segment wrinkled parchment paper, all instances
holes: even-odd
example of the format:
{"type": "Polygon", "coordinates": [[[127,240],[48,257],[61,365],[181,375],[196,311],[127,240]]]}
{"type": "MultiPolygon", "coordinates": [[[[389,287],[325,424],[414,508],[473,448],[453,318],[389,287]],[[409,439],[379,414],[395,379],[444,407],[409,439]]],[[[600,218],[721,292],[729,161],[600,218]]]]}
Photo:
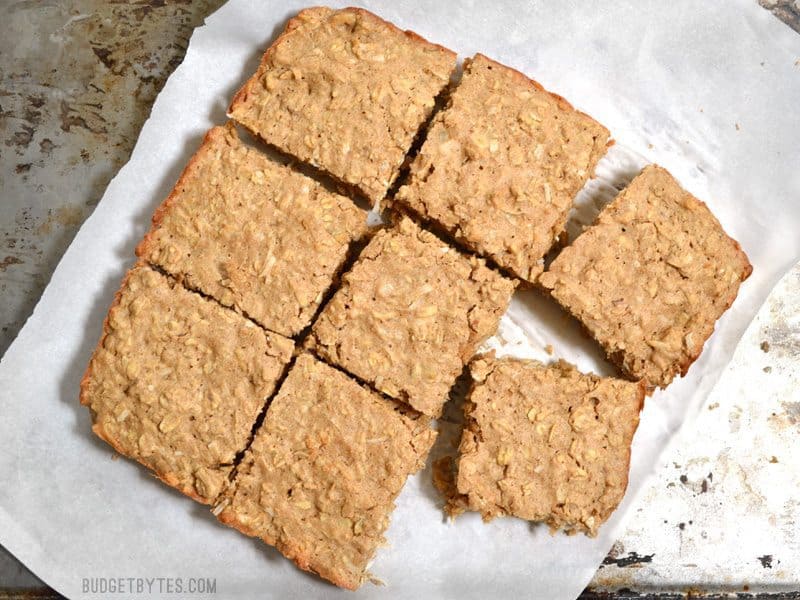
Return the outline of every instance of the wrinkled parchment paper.
{"type": "MultiPolygon", "coordinates": [[[[658,465],[658,457],[683,422],[689,426],[730,357],[742,332],[778,278],[800,258],[800,37],[750,0],[722,3],[686,2],[464,2],[377,0],[363,5],[390,20],[457,51],[462,58],[479,51],[525,72],[607,125],[619,144],[601,164],[598,178],[581,195],[576,220],[584,221],[646,162],[659,162],[712,208],[728,232],[741,242],[756,269],[688,376],[648,401],[635,440],[629,494],[597,538],[551,536],[545,528],[509,518],[483,525],[475,514],[444,522],[428,471],[411,479],[402,493],[388,533],[389,547],[381,550],[371,570],[386,586],[365,585],[358,598],[575,597],[589,580],[620,530],[647,475],[658,465]]],[[[85,578],[172,578],[172,593],[156,582],[151,589],[175,598],[177,584],[187,594],[190,578],[215,578],[217,597],[271,598],[344,596],[348,594],[298,570],[274,550],[217,524],[207,510],[169,489],[127,459],[112,461],[111,449],[90,435],[88,412],[77,404],[78,382],[99,335],[102,319],[155,206],[164,198],[207,128],[224,121],[228,98],[254,69],[261,51],[304,2],[232,0],[195,32],[185,59],[161,92],[129,162],[118,174],[64,256],[35,311],[0,365],[0,542],[50,585],[69,597],[81,597],[85,578]]],[[[544,357],[543,348],[552,343],[555,355],[575,362],[583,369],[609,371],[599,353],[553,305],[533,292],[518,293],[493,345],[505,352],[544,357]]],[[[134,581],[123,596],[138,596],[134,581]]]]}

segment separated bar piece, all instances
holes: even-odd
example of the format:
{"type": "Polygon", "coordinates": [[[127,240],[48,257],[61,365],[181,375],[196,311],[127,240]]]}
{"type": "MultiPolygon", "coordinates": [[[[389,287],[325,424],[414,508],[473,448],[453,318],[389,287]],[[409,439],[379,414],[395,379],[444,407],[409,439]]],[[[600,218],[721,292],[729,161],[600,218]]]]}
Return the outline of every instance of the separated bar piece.
{"type": "Polygon", "coordinates": [[[294,342],[276,334],[268,334],[240,315],[181,287],[181,286],[148,266],[135,266],[126,276],[105,321],[103,334],[81,383],[80,401],[91,410],[94,432],[125,456],[135,459],[153,471],[161,480],[200,502],[212,503],[221,491],[238,452],[244,450],[256,420],[291,357],[294,342]]]}
{"type": "Polygon", "coordinates": [[[267,50],[257,71],[236,95],[229,109],[230,116],[267,142],[285,152],[326,171],[339,180],[358,189],[373,202],[380,201],[394,181],[419,129],[432,113],[435,97],[447,86],[456,62],[456,53],[428,42],[412,32],[402,30],[363,9],[349,8],[340,10],[318,7],[304,10],[290,20],[285,30],[267,50]]]}
{"type": "Polygon", "coordinates": [[[566,362],[545,365],[536,361],[509,358],[497,359],[489,355],[475,359],[470,367],[473,385],[465,406],[465,427],[461,443],[456,488],[464,497],[450,503],[457,513],[459,505],[481,512],[485,520],[502,515],[511,515],[529,520],[546,522],[551,528],[594,535],[623,498],[627,486],[632,438],[637,427],[645,393],[644,384],[583,374],[566,362]]]}
{"type": "Polygon", "coordinates": [[[515,288],[515,283],[487,267],[481,259],[464,256],[404,217],[392,228],[379,232],[362,252],[353,268],[342,277],[342,284],[313,326],[310,344],[318,355],[370,384],[387,395],[405,402],[426,415],[439,416],[451,386],[480,344],[495,332],[515,288]]]}
{"type": "Polygon", "coordinates": [[[599,159],[605,154],[609,139],[606,128],[520,73],[478,54],[466,63],[463,78],[453,93],[448,106],[435,117],[420,151],[412,164],[409,182],[397,192],[396,203],[444,230],[469,249],[492,260],[499,266],[525,281],[533,282],[543,269],[543,257],[563,232],[574,197],[592,175],[599,159]]]}
{"type": "Polygon", "coordinates": [[[368,575],[366,569],[377,548],[384,543],[383,533],[388,526],[395,499],[409,475],[422,467],[436,435],[427,418],[414,413],[362,386],[341,372],[306,354],[301,354],[269,407],[264,421],[238,469],[233,487],[222,497],[215,511],[221,521],[249,535],[259,537],[279,550],[303,569],[312,571],[341,587],[356,589],[368,575]]]}
{"type": "Polygon", "coordinates": [[[716,321],[735,299],[740,284],[753,270],[738,243],[726,235],[719,223],[704,204],[683,189],[667,171],[657,166],[648,166],[601,212],[596,222],[558,256],[539,281],[561,305],[578,318],[616,364],[633,379],[646,379],[649,387],[666,387],[677,374],[684,375],[713,331],[716,321]]]}
{"type": "Polygon", "coordinates": [[[264,327],[287,336],[296,335],[310,323],[322,299],[345,260],[352,243],[366,234],[366,213],[345,197],[330,192],[312,179],[273,161],[240,141],[232,124],[210,130],[168,198],[155,212],[152,229],[136,249],[140,257],[184,281],[186,285],[238,310],[264,327]]]}

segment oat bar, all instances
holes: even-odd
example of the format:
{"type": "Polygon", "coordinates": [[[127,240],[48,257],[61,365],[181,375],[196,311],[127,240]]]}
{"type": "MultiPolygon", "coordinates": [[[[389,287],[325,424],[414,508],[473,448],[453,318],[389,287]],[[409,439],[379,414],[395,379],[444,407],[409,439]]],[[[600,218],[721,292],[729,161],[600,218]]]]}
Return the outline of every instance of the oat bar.
{"type": "Polygon", "coordinates": [[[276,547],[301,568],[312,571],[342,587],[356,589],[367,576],[366,569],[377,548],[384,543],[384,535],[397,496],[408,476],[421,468],[435,437],[428,420],[363,387],[343,373],[306,354],[301,354],[269,408],[264,421],[238,469],[233,489],[226,493],[215,511],[223,522],[276,547]]]}
{"type": "Polygon", "coordinates": [[[583,374],[566,362],[545,365],[536,361],[509,358],[497,359],[488,355],[476,359],[470,366],[473,385],[465,407],[466,420],[458,462],[457,489],[468,509],[481,512],[485,520],[502,515],[511,515],[529,520],[546,522],[551,528],[585,532],[593,536],[623,498],[627,486],[632,438],[637,427],[645,391],[643,384],[583,374]]]}
{"type": "Polygon", "coordinates": [[[358,189],[373,202],[381,200],[398,175],[399,169],[419,129],[432,112],[435,98],[447,85],[456,62],[455,53],[428,42],[412,32],[401,30],[363,9],[347,8],[340,10],[319,7],[304,10],[290,20],[285,30],[267,50],[257,71],[236,95],[229,109],[231,117],[277,148],[326,171],[339,180],[358,189]]]}
{"type": "Polygon", "coordinates": [[[727,235],[706,205],[684,190],[665,169],[650,165],[613,201],[600,214],[597,221],[560,254],[540,280],[560,304],[578,318],[611,358],[632,378],[646,380],[650,387],[666,387],[677,374],[684,375],[713,331],[716,321],[735,299],[740,284],[753,270],[739,244],[727,235]]]}
{"type": "Polygon", "coordinates": [[[525,281],[532,282],[542,272],[543,257],[564,230],[569,210],[577,193],[592,175],[597,163],[606,150],[610,134],[602,125],[572,107],[566,100],[549,92],[520,73],[478,54],[466,64],[463,78],[451,97],[448,107],[436,116],[420,152],[412,164],[409,183],[401,188],[395,198],[398,204],[446,231],[471,250],[493,260],[496,264],[525,281]]]}
{"type": "Polygon", "coordinates": [[[514,282],[489,269],[481,259],[464,256],[406,218],[402,218],[393,228],[381,231],[371,240],[352,269],[343,276],[341,286],[312,328],[311,344],[318,354],[392,397],[405,402],[428,416],[438,416],[447,397],[448,391],[480,343],[495,332],[500,318],[507,307],[515,286],[514,282]]]}
{"type": "Polygon", "coordinates": [[[91,410],[94,432],[125,456],[135,459],[153,471],[161,480],[202,503],[212,503],[220,492],[238,452],[246,447],[253,425],[292,355],[293,342],[276,334],[268,334],[240,315],[181,287],[173,281],[149,267],[140,265],[132,269],[126,276],[105,321],[103,334],[81,383],[80,401],[91,410]]]}
{"type": "Polygon", "coordinates": [[[168,198],[156,211],[151,230],[137,248],[137,255],[185,281],[186,285],[242,312],[267,329],[289,336],[295,335],[310,323],[324,295],[345,260],[351,244],[366,233],[366,213],[347,198],[330,192],[312,179],[274,161],[240,141],[233,126],[212,128],[168,198]]]}

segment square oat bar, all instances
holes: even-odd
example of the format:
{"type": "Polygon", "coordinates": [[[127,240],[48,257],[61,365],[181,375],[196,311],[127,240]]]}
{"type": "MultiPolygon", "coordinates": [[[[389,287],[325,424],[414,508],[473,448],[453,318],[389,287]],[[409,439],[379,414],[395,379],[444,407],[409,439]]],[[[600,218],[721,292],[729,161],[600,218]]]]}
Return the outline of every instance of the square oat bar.
{"type": "Polygon", "coordinates": [[[650,387],[666,387],[677,374],[684,375],[693,361],[699,356],[718,319],[735,299],[740,284],[753,271],[747,258],[736,241],[727,236],[706,205],[684,190],[665,169],[650,165],[614,200],[601,212],[596,222],[559,255],[539,281],[561,305],[578,318],[616,364],[633,379],[645,379],[650,387]]]}
{"type": "Polygon", "coordinates": [[[311,344],[317,354],[392,397],[405,402],[426,415],[439,416],[450,388],[479,345],[496,331],[500,318],[508,305],[516,284],[487,267],[481,259],[462,255],[413,223],[410,219],[403,217],[393,228],[381,231],[371,240],[352,269],[342,277],[342,285],[322,312],[312,329],[311,344]]]}
{"type": "Polygon", "coordinates": [[[285,30],[267,50],[257,71],[236,95],[229,109],[230,116],[270,144],[327,172],[340,181],[356,188],[375,203],[381,200],[394,181],[419,129],[432,113],[435,98],[448,84],[456,63],[456,53],[428,42],[412,32],[403,31],[365,10],[357,8],[333,9],[318,7],[304,10],[290,20],[285,30]]]}
{"type": "Polygon", "coordinates": [[[544,521],[554,528],[596,534],[598,528],[613,512],[623,497],[627,486],[632,438],[637,427],[645,393],[644,384],[583,374],[563,360],[550,366],[531,360],[507,358],[497,359],[489,355],[477,358],[470,366],[473,383],[465,408],[465,427],[461,443],[456,487],[468,509],[481,512],[485,520],[502,515],[511,515],[534,521],[544,521]]]}
{"type": "Polygon", "coordinates": [[[429,425],[429,419],[402,408],[397,404],[362,386],[343,373],[306,354],[301,354],[269,408],[264,421],[238,469],[234,484],[215,509],[221,521],[274,546],[303,569],[312,571],[342,587],[356,589],[368,575],[366,569],[377,548],[384,543],[383,534],[388,526],[395,499],[409,475],[422,467],[436,435],[429,425]]]}
{"type": "Polygon", "coordinates": [[[181,287],[175,282],[147,266],[138,265],[127,274],[106,318],[103,334],[82,381],[80,401],[91,410],[94,432],[121,454],[133,458],[153,471],[158,478],[198,501],[212,504],[221,490],[237,454],[246,447],[254,423],[290,359],[294,342],[276,334],[268,334],[240,315],[181,287]]]}
{"type": "Polygon", "coordinates": [[[352,243],[366,233],[366,213],[345,197],[330,192],[312,179],[273,161],[240,141],[232,124],[211,129],[168,198],[155,212],[152,229],[137,248],[138,256],[183,280],[185,284],[245,314],[264,327],[287,336],[294,336],[310,323],[323,297],[345,260],[352,243]]]}
{"type": "Polygon", "coordinates": [[[573,199],[593,173],[608,144],[609,133],[602,125],[575,109],[564,99],[548,92],[522,74],[478,54],[466,64],[463,78],[453,93],[448,106],[435,117],[421,150],[412,164],[409,182],[398,191],[396,202],[422,218],[445,230],[462,244],[525,281],[533,282],[542,270],[542,259],[564,230],[573,199]]]}

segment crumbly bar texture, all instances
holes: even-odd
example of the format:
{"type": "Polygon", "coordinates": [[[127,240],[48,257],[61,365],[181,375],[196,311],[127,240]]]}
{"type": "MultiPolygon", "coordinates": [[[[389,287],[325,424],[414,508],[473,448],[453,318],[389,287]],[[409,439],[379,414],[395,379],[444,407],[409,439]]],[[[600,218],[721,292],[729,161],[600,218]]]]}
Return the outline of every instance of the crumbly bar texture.
{"type": "Polygon", "coordinates": [[[80,401],[91,410],[94,432],[121,453],[150,468],[161,480],[200,502],[212,504],[224,486],[237,454],[245,448],[256,420],[291,357],[294,342],[276,334],[268,334],[240,315],[192,292],[147,266],[137,266],[127,274],[106,318],[103,334],[81,383],[80,401]]]}
{"type": "Polygon", "coordinates": [[[564,99],[548,92],[522,74],[478,54],[466,64],[463,78],[451,97],[448,107],[436,116],[419,153],[412,164],[409,182],[398,191],[396,202],[424,219],[434,223],[474,252],[490,258],[498,265],[525,281],[532,282],[542,271],[543,257],[563,232],[574,197],[593,173],[609,142],[608,130],[588,116],[576,110],[564,99]]]}
{"type": "Polygon", "coordinates": [[[236,95],[229,109],[231,117],[277,148],[326,171],[339,180],[357,189],[374,202],[381,200],[395,179],[418,131],[432,113],[435,98],[448,84],[456,63],[456,53],[428,42],[412,32],[402,30],[359,7],[336,10],[321,7],[303,10],[289,22],[283,34],[268,48],[256,73],[236,95]]]}
{"type": "Polygon", "coordinates": [[[322,312],[312,329],[310,343],[317,354],[392,397],[407,403],[417,410],[430,416],[439,416],[450,388],[481,342],[495,332],[515,288],[515,283],[487,267],[481,259],[464,256],[403,216],[394,227],[380,232],[371,240],[352,269],[342,277],[342,285],[322,312]]]}
{"type": "Polygon", "coordinates": [[[221,521],[276,547],[302,569],[312,571],[341,587],[355,589],[368,577],[366,569],[377,548],[385,542],[383,535],[388,525],[395,499],[409,475],[422,468],[436,435],[428,419],[365,388],[343,373],[305,353],[300,355],[268,410],[264,421],[238,469],[234,484],[215,509],[221,521]]]}
{"type": "Polygon", "coordinates": [[[644,384],[583,374],[566,362],[545,365],[536,361],[505,358],[500,360],[488,355],[476,359],[470,366],[474,383],[465,407],[466,418],[458,464],[457,489],[468,509],[481,512],[485,520],[502,515],[511,515],[529,520],[546,522],[551,528],[594,535],[623,498],[627,486],[632,438],[637,427],[645,393],[644,384]]]}
{"type": "Polygon", "coordinates": [[[665,169],[650,165],[613,201],[601,212],[596,222],[559,255],[539,281],[569,311],[578,318],[611,358],[626,374],[635,379],[645,379],[650,387],[666,387],[677,374],[684,375],[713,331],[716,321],[735,299],[741,282],[753,271],[739,244],[727,235],[706,205],[684,190],[665,169]]]}
{"type": "Polygon", "coordinates": [[[242,312],[267,329],[289,336],[295,335],[310,323],[323,297],[345,260],[352,243],[366,234],[366,213],[347,198],[330,192],[312,179],[275,162],[240,141],[232,124],[211,129],[170,195],[155,213],[151,230],[136,249],[140,257],[183,280],[186,285],[242,312]]]}

